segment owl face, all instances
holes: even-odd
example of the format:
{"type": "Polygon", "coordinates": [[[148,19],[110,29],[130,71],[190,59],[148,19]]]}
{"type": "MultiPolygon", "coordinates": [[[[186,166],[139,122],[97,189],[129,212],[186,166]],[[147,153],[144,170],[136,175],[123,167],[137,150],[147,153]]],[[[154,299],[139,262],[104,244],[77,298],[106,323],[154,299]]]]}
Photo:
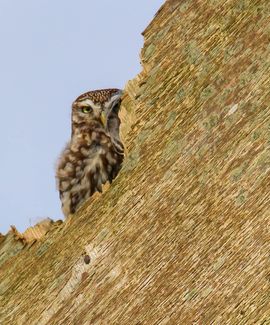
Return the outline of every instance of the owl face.
{"type": "Polygon", "coordinates": [[[105,129],[107,131],[109,131],[108,126],[108,121],[112,119],[115,114],[115,111],[117,111],[117,117],[118,113],[119,106],[121,99],[122,91],[118,89],[102,89],[88,92],[78,97],[74,102],[72,106],[72,117],[73,135],[78,127],[80,131],[88,126],[93,126],[105,129]]]}
{"type": "Polygon", "coordinates": [[[98,104],[94,104],[91,100],[87,99],[84,100],[80,102],[77,102],[73,103],[72,112],[72,122],[77,124],[80,125],[84,124],[88,124],[94,121],[101,124],[102,126],[104,123],[104,114],[102,108],[102,106],[98,104]]]}

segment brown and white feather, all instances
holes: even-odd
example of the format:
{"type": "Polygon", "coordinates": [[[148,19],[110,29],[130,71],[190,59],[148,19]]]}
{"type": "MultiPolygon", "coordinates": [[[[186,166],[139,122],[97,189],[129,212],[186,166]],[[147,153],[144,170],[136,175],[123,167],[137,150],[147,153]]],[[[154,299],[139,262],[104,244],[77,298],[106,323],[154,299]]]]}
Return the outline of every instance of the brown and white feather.
{"type": "Polygon", "coordinates": [[[88,92],[78,97],[72,105],[72,135],[70,140],[59,159],[56,175],[58,188],[62,205],[62,209],[65,216],[74,213],[81,205],[85,201],[97,191],[102,192],[102,185],[109,181],[110,183],[117,176],[124,158],[124,148],[119,136],[120,121],[118,114],[122,92],[117,89],[106,89],[88,92]],[[106,116],[105,125],[101,117],[102,113],[106,116]],[[85,107],[89,109],[90,113],[82,113],[85,107]]]}

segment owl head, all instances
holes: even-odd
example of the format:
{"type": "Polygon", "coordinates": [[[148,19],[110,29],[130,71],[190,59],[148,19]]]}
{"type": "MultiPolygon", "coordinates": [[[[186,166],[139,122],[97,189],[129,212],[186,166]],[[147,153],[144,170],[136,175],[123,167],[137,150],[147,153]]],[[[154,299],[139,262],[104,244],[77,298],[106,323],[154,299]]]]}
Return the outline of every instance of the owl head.
{"type": "Polygon", "coordinates": [[[102,128],[108,132],[119,134],[119,129],[120,121],[118,115],[118,113],[121,101],[122,91],[118,89],[103,89],[99,90],[90,91],[81,95],[73,102],[72,107],[72,134],[73,136],[76,132],[77,129],[80,133],[83,129],[86,129],[95,127],[102,128]]]}

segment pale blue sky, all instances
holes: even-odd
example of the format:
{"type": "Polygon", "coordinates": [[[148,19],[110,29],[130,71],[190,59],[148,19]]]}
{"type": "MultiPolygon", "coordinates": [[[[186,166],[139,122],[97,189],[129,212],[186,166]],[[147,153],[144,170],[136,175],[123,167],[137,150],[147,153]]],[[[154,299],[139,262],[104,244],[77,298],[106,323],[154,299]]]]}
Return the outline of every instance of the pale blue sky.
{"type": "Polygon", "coordinates": [[[1,149],[0,170],[1,185],[0,190],[0,232],[7,233],[10,224],[14,224],[20,231],[46,217],[57,219],[62,218],[59,199],[55,184],[55,164],[60,152],[70,137],[70,104],[80,94],[91,89],[114,87],[123,88],[126,82],[134,77],[140,70],[139,55],[143,42],[142,32],[152,19],[164,0],[138,0],[134,1],[118,0],[73,0],[0,0],[0,106],[1,114],[0,145],[1,149]]]}

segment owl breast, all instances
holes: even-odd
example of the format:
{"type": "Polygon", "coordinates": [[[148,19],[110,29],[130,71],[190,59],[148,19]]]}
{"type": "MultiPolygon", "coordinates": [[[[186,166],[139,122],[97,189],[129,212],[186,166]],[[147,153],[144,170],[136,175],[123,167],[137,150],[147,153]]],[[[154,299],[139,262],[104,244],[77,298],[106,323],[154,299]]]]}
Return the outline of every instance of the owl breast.
{"type": "Polygon", "coordinates": [[[71,141],[65,149],[60,159],[57,171],[57,175],[58,187],[62,204],[62,209],[65,216],[74,213],[83,202],[97,191],[102,192],[102,185],[108,181],[112,182],[120,170],[123,159],[123,152],[119,152],[111,140],[110,136],[100,129],[100,130],[91,131],[86,133],[82,133],[73,136],[71,141]]]}

